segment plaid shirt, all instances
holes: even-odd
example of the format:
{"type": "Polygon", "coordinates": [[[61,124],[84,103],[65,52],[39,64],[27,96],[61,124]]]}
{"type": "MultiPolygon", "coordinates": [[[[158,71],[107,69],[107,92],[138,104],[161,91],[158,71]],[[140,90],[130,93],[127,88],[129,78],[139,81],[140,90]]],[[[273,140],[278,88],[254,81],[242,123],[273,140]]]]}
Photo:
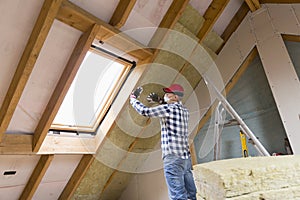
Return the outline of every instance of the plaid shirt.
{"type": "Polygon", "coordinates": [[[181,102],[169,104],[165,104],[154,107],[147,107],[141,103],[141,102],[134,98],[130,98],[130,102],[135,110],[140,114],[144,116],[151,117],[156,117],[160,118],[161,132],[161,145],[163,157],[169,154],[177,155],[183,159],[188,159],[190,155],[188,140],[188,122],[189,114],[188,110],[184,107],[181,102]]]}

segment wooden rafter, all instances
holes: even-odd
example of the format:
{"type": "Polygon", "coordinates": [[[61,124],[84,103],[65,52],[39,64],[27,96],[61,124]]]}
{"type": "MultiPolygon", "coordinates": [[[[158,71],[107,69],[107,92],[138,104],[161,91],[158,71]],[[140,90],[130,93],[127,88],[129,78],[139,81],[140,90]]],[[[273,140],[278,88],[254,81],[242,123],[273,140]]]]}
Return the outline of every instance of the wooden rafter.
{"type": "MultiPolygon", "coordinates": [[[[51,154],[90,154],[96,152],[97,144],[96,146],[95,138],[93,137],[82,138],[78,139],[77,137],[64,137],[60,135],[53,135],[46,137],[41,148],[39,149],[38,154],[42,155],[51,154]]],[[[0,145],[0,155],[17,154],[15,155],[28,154],[36,154],[32,150],[32,145],[33,135],[21,134],[5,134],[2,142],[0,145]]]]}
{"type": "Polygon", "coordinates": [[[59,200],[67,200],[71,199],[71,198],[79,184],[80,184],[80,182],[86,173],[88,169],[94,160],[94,156],[92,155],[83,155],[83,156],[80,162],[72,175],[64,189],[59,198],[59,200]]]}
{"type": "Polygon", "coordinates": [[[201,43],[205,38],[209,32],[210,32],[214,25],[217,20],[225,8],[229,1],[230,0],[213,0],[203,16],[205,20],[203,25],[197,35],[197,36],[199,39],[199,43],[201,43]]]}
{"type": "Polygon", "coordinates": [[[0,146],[0,152],[1,156],[3,154],[31,154],[32,152],[32,142],[33,136],[31,135],[12,134],[4,134],[2,142],[0,146]]]}
{"type": "MultiPolygon", "coordinates": [[[[172,29],[179,19],[189,2],[189,0],[173,0],[173,1],[166,13],[159,25],[159,28],[163,28],[172,29]]],[[[154,35],[153,37],[155,37],[154,35]]]]}
{"type": "Polygon", "coordinates": [[[100,26],[100,30],[97,35],[96,38],[118,49],[128,53],[128,54],[133,56],[140,60],[144,60],[153,55],[153,52],[149,49],[148,49],[143,45],[138,42],[125,34],[122,34],[120,30],[103,21],[96,17],[74,4],[68,1],[64,1],[57,15],[57,19],[85,33],[93,24],[97,24],[100,26]],[[130,49],[135,51],[129,51],[130,49]]]}
{"type": "Polygon", "coordinates": [[[164,39],[167,34],[168,28],[169,30],[171,26],[172,28],[179,19],[189,2],[189,0],[173,0],[173,1],[169,8],[164,17],[160,23],[159,27],[154,34],[150,41],[148,46],[153,47],[158,47],[158,45],[162,43],[164,39]]]}
{"type": "Polygon", "coordinates": [[[54,156],[55,155],[42,155],[39,160],[32,174],[19,199],[22,200],[32,199],[33,196],[39,185],[51,162],[54,156]]]}
{"type": "Polygon", "coordinates": [[[118,5],[113,14],[110,20],[109,24],[119,29],[120,28],[124,25],[126,21],[136,2],[136,0],[120,0],[118,5]]]}
{"type": "Polygon", "coordinates": [[[261,4],[266,3],[276,3],[281,4],[279,3],[287,4],[300,3],[300,0],[260,0],[260,3],[263,3],[261,4]]]}
{"type": "Polygon", "coordinates": [[[291,35],[283,34],[282,36],[283,40],[291,41],[296,42],[300,42],[300,36],[298,35],[291,35]]]}
{"type": "Polygon", "coordinates": [[[99,30],[99,25],[95,25],[90,28],[90,30],[86,32],[82,35],[78,41],[76,46],[65,68],[61,77],[60,78],[43,114],[38,124],[34,133],[33,142],[33,151],[36,152],[39,150],[45,137],[46,137],[48,131],[59,109],[68,90],[71,85],[74,78],[81,64],[93,41],[95,37],[99,30]]]}
{"type": "Polygon", "coordinates": [[[262,8],[261,7],[259,0],[252,0],[253,3],[256,9],[262,8]]]}
{"type": "Polygon", "coordinates": [[[37,20],[28,41],[22,56],[18,64],[17,68],[10,85],[0,110],[0,142],[1,142],[3,135],[8,127],[15,110],[20,99],[26,84],[29,78],[37,59],[46,38],[54,20],[59,9],[61,4],[62,0],[45,0],[37,20]]]}
{"type": "Polygon", "coordinates": [[[256,11],[257,9],[261,8],[261,6],[259,2],[259,0],[245,0],[245,1],[249,7],[252,12],[256,11]]]}

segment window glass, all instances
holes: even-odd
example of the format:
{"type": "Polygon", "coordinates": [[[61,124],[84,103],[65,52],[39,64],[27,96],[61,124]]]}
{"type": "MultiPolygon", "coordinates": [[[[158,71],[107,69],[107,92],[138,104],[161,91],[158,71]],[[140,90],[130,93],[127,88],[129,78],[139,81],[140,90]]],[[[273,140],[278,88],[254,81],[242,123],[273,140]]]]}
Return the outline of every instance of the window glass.
{"type": "Polygon", "coordinates": [[[85,131],[94,131],[97,127],[117,92],[126,72],[128,72],[128,65],[122,64],[113,60],[106,56],[102,56],[101,54],[89,51],[86,55],[70,88],[53,122],[51,129],[85,131]]]}

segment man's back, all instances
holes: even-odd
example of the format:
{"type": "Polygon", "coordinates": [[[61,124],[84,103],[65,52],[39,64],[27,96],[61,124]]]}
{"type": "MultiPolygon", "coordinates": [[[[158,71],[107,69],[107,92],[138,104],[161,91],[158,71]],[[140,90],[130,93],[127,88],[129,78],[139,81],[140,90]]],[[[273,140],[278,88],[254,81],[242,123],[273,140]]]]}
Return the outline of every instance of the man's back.
{"type": "Polygon", "coordinates": [[[173,154],[178,156],[184,159],[188,158],[190,154],[189,150],[188,137],[188,125],[189,113],[187,109],[181,104],[181,102],[169,104],[167,106],[169,111],[169,115],[164,117],[160,117],[161,131],[161,145],[163,157],[169,154],[173,154]]]}

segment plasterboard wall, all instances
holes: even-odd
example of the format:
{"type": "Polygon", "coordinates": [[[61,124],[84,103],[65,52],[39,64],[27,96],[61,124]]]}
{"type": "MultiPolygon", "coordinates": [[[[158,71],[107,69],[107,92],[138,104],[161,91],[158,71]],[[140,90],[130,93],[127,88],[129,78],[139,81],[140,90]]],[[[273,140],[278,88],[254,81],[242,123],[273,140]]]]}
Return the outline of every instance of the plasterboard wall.
{"type": "MultiPolygon", "coordinates": [[[[249,66],[231,91],[227,95],[227,99],[229,102],[253,132],[266,149],[271,153],[277,152],[286,153],[284,146],[284,138],[286,138],[286,134],[281,121],[271,90],[266,77],[259,57],[257,56],[249,66]]],[[[221,139],[221,155],[220,159],[237,158],[242,156],[241,145],[238,126],[228,126],[223,128],[221,139]]],[[[199,134],[195,137],[194,142],[198,160],[198,163],[202,163],[212,161],[214,153],[213,149],[214,141],[214,133],[213,129],[208,129],[208,122],[201,130],[199,134]]],[[[257,152],[251,144],[247,143],[250,156],[258,156],[257,152]]],[[[228,120],[232,118],[227,114],[226,119],[228,120]]],[[[211,118],[210,120],[215,120],[211,118]]]]}
{"type": "Polygon", "coordinates": [[[21,57],[26,44],[38,15],[44,1],[36,0],[29,1],[25,4],[23,0],[12,1],[6,0],[2,0],[0,3],[1,21],[0,19],[1,32],[0,43],[1,41],[0,56],[1,63],[0,68],[1,72],[0,77],[1,82],[0,87],[0,105],[2,105],[5,96],[16,69],[19,61],[21,57]]]}
{"type": "MultiPolygon", "coordinates": [[[[286,14],[280,14],[280,22],[274,22],[273,17],[278,18],[277,14],[274,10],[278,10],[280,6],[271,4],[265,6],[256,12],[248,14],[237,30],[232,36],[218,56],[217,61],[218,68],[221,72],[224,83],[227,84],[240,64],[241,64],[251,49],[256,45],[263,64],[263,69],[261,75],[266,77],[267,82],[263,85],[268,85],[271,92],[269,99],[273,98],[276,102],[266,108],[271,109],[275,105],[280,117],[278,120],[278,114],[274,114],[273,121],[268,123],[274,123],[278,126],[283,125],[284,129],[281,133],[280,140],[273,141],[274,136],[271,131],[266,138],[261,138],[269,150],[270,153],[280,151],[284,152],[284,148],[275,147],[273,143],[277,141],[282,144],[284,143],[281,139],[285,137],[285,132],[292,146],[295,154],[299,153],[297,142],[299,135],[297,132],[299,124],[299,116],[300,110],[298,101],[299,97],[299,75],[296,74],[294,67],[289,57],[280,34],[297,34],[299,31],[299,26],[295,23],[299,5],[282,5],[286,14]],[[278,45],[274,47],[273,43],[278,45]]],[[[208,134],[204,135],[204,128],[197,137],[195,142],[198,146],[197,152],[202,155],[198,157],[203,159],[206,154],[211,153],[213,142],[213,130],[208,134]],[[205,146],[199,147],[203,144],[205,146]]],[[[256,106],[252,106],[252,110],[248,110],[248,115],[257,112],[256,106]]],[[[247,107],[247,101],[239,107],[247,107]]],[[[248,75],[259,78],[256,74],[248,75]]],[[[230,99],[233,103],[237,97],[230,99]]],[[[255,84],[252,80],[248,84],[255,84]]],[[[245,91],[247,88],[240,88],[245,91]]],[[[238,129],[233,132],[239,132],[238,129]]],[[[231,156],[237,156],[232,153],[231,156]]],[[[230,143],[228,145],[233,146],[230,143]]]]}
{"type": "MultiPolygon", "coordinates": [[[[287,136],[281,119],[269,84],[261,61],[259,57],[255,57],[257,58],[253,61],[232,90],[227,95],[227,99],[240,115],[249,127],[259,139],[266,149],[271,153],[281,153],[286,154],[287,152],[284,145],[284,141],[287,136]]],[[[225,127],[222,132],[221,155],[221,159],[242,157],[241,144],[239,134],[239,129],[236,125],[229,127],[225,127]]],[[[211,161],[213,158],[213,145],[214,141],[213,134],[213,130],[208,130],[208,124],[206,124],[197,136],[194,141],[196,149],[198,161],[200,163],[211,161]]],[[[300,61],[299,57],[300,49],[300,43],[296,42],[285,41],[285,44],[298,77],[300,77],[300,61]]],[[[257,152],[252,145],[248,143],[249,152],[251,156],[256,156],[257,152]]],[[[290,98],[293,98],[293,91],[289,91],[291,94],[290,98]]],[[[294,109],[298,109],[300,107],[299,103],[294,109]]],[[[275,62],[280,57],[274,57],[275,62]]],[[[287,87],[286,90],[290,90],[287,87]]],[[[227,114],[227,120],[229,118],[227,114]]]]}
{"type": "Polygon", "coordinates": [[[0,158],[1,162],[0,167],[0,199],[3,200],[12,200],[17,199],[19,198],[35,167],[39,160],[40,156],[32,155],[1,155],[0,158]],[[4,175],[5,170],[6,171],[16,171],[15,175],[4,175]]]}
{"type": "MultiPolygon", "coordinates": [[[[0,200],[15,200],[19,199],[27,183],[39,160],[40,156],[38,155],[1,155],[0,158],[1,161],[0,166],[0,200]],[[13,175],[4,175],[4,171],[14,171],[17,172],[13,175]]],[[[83,155],[55,155],[40,184],[37,189],[32,199],[54,200],[58,199],[58,198],[78,164],[82,156],[83,155]]]]}
{"type": "Polygon", "coordinates": [[[33,133],[45,108],[60,77],[77,41],[81,34],[81,32],[55,19],[53,24],[42,48],[31,75],[25,88],[9,126],[7,130],[8,133],[33,133]],[[18,122],[22,121],[22,123],[18,122]]]}
{"type": "Polygon", "coordinates": [[[286,46],[292,61],[296,71],[299,79],[300,79],[300,57],[299,59],[300,51],[300,44],[299,42],[285,41],[285,44],[286,46]]]}

